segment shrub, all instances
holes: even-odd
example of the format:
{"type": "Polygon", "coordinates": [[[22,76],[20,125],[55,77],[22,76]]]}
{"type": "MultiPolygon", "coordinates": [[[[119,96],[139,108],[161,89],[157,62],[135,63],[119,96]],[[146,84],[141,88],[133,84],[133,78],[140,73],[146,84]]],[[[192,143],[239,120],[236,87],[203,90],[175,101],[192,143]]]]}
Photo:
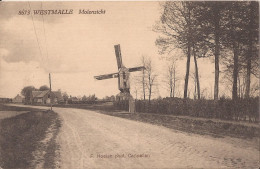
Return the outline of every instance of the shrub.
{"type": "MultiPolygon", "coordinates": [[[[151,100],[151,102],[140,100],[136,100],[136,112],[151,113],[169,114],[178,115],[185,115],[197,117],[210,118],[216,118],[228,120],[243,120],[255,122],[259,121],[259,116],[258,112],[259,108],[259,98],[239,99],[235,101],[221,97],[218,101],[202,99],[198,100],[187,99],[175,98],[167,98],[155,100],[151,100]]],[[[127,103],[116,103],[117,108],[123,110],[128,110],[128,101],[124,101],[127,103]]]]}

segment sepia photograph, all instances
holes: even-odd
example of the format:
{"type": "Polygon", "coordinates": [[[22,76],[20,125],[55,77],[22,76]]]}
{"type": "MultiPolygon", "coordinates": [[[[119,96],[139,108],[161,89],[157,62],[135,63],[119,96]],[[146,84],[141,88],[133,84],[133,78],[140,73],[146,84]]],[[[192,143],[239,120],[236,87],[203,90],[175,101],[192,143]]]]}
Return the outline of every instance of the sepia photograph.
{"type": "Polygon", "coordinates": [[[200,168],[205,169],[233,168],[256,169],[260,168],[259,83],[259,1],[74,1],[0,1],[0,169],[172,169],[200,168]]]}

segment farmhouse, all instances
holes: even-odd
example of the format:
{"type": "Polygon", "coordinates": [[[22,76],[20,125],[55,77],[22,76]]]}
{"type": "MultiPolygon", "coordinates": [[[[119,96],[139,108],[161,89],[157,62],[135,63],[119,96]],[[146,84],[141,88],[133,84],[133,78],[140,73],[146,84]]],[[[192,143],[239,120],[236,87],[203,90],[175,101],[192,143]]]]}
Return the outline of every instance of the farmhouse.
{"type": "Polygon", "coordinates": [[[68,98],[68,103],[79,103],[81,101],[76,97],[72,97],[68,98]]]}
{"type": "Polygon", "coordinates": [[[54,91],[50,92],[49,90],[44,90],[46,91],[32,91],[32,103],[35,104],[50,104],[50,103],[54,104],[58,103],[58,102],[63,100],[62,97],[61,92],[59,91],[54,91]]]}
{"type": "Polygon", "coordinates": [[[17,96],[13,98],[12,102],[15,103],[23,103],[24,101],[24,97],[19,95],[18,93],[17,96]]]}

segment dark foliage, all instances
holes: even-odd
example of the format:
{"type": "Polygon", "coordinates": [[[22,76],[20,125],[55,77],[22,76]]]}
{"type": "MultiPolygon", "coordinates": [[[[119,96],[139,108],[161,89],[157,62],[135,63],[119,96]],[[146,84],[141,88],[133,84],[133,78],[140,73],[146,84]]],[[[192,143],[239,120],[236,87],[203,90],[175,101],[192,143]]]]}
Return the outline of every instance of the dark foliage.
{"type": "Polygon", "coordinates": [[[39,90],[39,91],[43,91],[51,89],[46,85],[44,85],[40,87],[39,90]]]}
{"type": "MultiPolygon", "coordinates": [[[[215,118],[227,120],[234,120],[255,122],[259,121],[259,116],[258,112],[259,108],[259,98],[242,99],[235,101],[228,99],[221,98],[221,99],[217,101],[211,100],[206,100],[202,99],[200,100],[196,100],[176,98],[167,98],[163,99],[157,100],[152,100],[150,104],[146,101],[140,100],[136,101],[136,112],[151,113],[164,114],[181,115],[197,117],[210,118],[215,118]]],[[[122,104],[117,103],[116,105],[119,109],[124,110],[128,110],[127,102],[126,104],[120,103],[122,104]]]]}

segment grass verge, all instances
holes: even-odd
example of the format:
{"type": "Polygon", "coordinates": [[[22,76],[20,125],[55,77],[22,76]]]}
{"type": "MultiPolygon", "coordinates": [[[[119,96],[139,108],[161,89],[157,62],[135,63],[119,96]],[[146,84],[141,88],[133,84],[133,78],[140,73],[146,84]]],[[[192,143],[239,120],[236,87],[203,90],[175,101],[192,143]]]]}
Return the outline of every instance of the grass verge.
{"type": "Polygon", "coordinates": [[[55,107],[74,108],[92,110],[97,111],[103,114],[124,118],[137,121],[148,123],[156,125],[163,126],[168,128],[186,132],[204,135],[209,135],[215,137],[223,137],[228,136],[237,138],[248,139],[255,139],[259,138],[260,134],[259,130],[259,126],[257,123],[253,123],[236,121],[225,120],[210,118],[199,118],[188,116],[175,115],[152,113],[127,113],[120,110],[116,110],[112,103],[108,104],[95,104],[94,105],[82,104],[55,105],[55,107]]]}
{"type": "Polygon", "coordinates": [[[45,111],[45,110],[38,108],[23,107],[9,106],[11,105],[5,104],[0,104],[0,111],[30,111],[34,112],[41,111],[45,111]]]}
{"type": "MultiPolygon", "coordinates": [[[[56,137],[60,124],[57,113],[50,111],[44,111],[37,109],[14,107],[5,106],[1,105],[1,110],[5,110],[30,111],[27,113],[21,114],[13,117],[0,120],[0,167],[5,168],[34,168],[37,163],[33,163],[34,158],[33,152],[38,151],[44,151],[52,157],[55,156],[53,148],[58,148],[54,141],[50,141],[46,147],[45,145],[45,149],[39,150],[41,139],[42,141],[45,137],[49,127],[50,127],[53,123],[56,129],[53,135],[53,140],[56,137]]],[[[48,157],[44,158],[44,167],[49,168],[53,168],[54,164],[54,158],[50,159],[49,160],[48,157]]]]}
{"type": "Polygon", "coordinates": [[[189,117],[176,116],[168,115],[164,115],[148,113],[124,113],[114,112],[98,111],[101,113],[109,115],[128,119],[143,122],[152,124],[166,127],[168,128],[186,132],[204,135],[209,135],[215,137],[222,137],[229,136],[237,138],[248,139],[254,139],[259,138],[260,134],[259,133],[259,126],[255,125],[255,126],[251,125],[251,126],[246,125],[237,123],[218,120],[211,119],[201,119],[189,117]]]}

